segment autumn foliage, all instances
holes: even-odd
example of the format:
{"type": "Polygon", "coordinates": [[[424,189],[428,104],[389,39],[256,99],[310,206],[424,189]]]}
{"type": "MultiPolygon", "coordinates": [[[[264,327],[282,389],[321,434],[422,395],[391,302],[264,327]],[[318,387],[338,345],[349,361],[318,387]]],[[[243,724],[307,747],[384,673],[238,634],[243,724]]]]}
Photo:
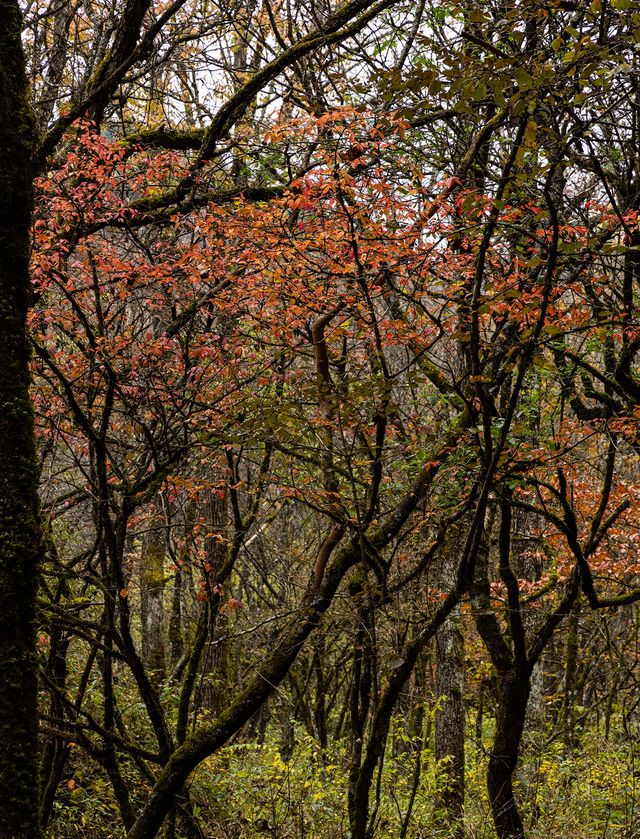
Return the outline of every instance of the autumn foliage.
{"type": "MultiPolygon", "coordinates": [[[[25,60],[33,87],[27,188],[24,202],[21,330],[26,323],[32,356],[21,350],[24,414],[28,419],[27,364],[30,372],[40,477],[40,532],[35,513],[35,466],[31,462],[31,542],[40,546],[29,567],[23,661],[40,662],[40,695],[31,690],[33,744],[38,697],[41,791],[14,795],[35,830],[99,833],[104,821],[132,839],[254,835],[349,835],[351,839],[472,834],[491,819],[498,839],[521,839],[566,830],[545,795],[576,788],[574,768],[615,730],[624,759],[638,734],[635,643],[640,582],[637,456],[640,450],[638,188],[637,12],[627,2],[414,4],[391,0],[296,4],[127,1],[121,20],[104,3],[50,6],[43,0],[26,9],[25,60]],[[97,823],[76,820],[80,796],[95,797],[97,823]],[[31,305],[26,315],[27,229],[31,229],[31,305]]],[[[20,47],[12,33],[0,37],[0,117],[3,113],[4,43],[20,47]]],[[[0,573],[19,586],[20,578],[2,553],[0,573]]],[[[34,776],[35,749],[19,772],[34,776]]]]}

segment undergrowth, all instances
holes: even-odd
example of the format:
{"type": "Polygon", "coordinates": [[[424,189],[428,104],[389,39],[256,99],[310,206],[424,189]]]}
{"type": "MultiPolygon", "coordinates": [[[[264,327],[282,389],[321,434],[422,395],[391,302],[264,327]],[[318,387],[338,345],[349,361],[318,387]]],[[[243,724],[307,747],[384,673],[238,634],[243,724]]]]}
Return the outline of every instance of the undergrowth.
{"type": "MultiPolygon", "coordinates": [[[[263,743],[235,742],[203,763],[189,785],[192,808],[209,839],[239,839],[265,835],[285,839],[348,839],[347,798],[350,754],[346,740],[332,745],[324,754],[312,737],[297,730],[296,747],[287,761],[275,737],[263,743]]],[[[540,752],[530,747],[518,770],[517,791],[530,839],[640,839],[640,766],[637,762],[637,743],[608,741],[594,734],[585,734],[578,749],[567,755],[558,740],[540,752]]],[[[403,738],[400,727],[388,745],[386,761],[379,782],[379,795],[372,791],[372,813],[375,809],[374,836],[383,839],[398,839],[409,807],[418,759],[420,763],[420,777],[413,803],[406,839],[443,839],[452,833],[438,804],[444,774],[434,762],[430,748],[419,749],[403,738]]],[[[74,837],[113,839],[126,835],[117,826],[119,812],[107,779],[79,757],[75,759],[73,775],[61,784],[47,839],[70,839],[74,837]]],[[[467,750],[466,795],[464,834],[469,839],[495,839],[485,787],[486,752],[471,745],[467,750]]],[[[148,790],[140,786],[133,799],[137,807],[143,803],[148,790]]]]}

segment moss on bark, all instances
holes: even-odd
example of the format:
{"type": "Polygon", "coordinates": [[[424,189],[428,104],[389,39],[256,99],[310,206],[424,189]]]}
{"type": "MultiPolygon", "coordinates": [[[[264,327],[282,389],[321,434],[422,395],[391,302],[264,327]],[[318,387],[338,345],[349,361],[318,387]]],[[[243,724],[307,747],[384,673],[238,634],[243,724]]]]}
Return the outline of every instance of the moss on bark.
{"type": "Polygon", "coordinates": [[[29,293],[29,261],[30,231],[33,202],[33,156],[36,139],[35,124],[29,102],[23,51],[20,40],[21,17],[16,0],[0,0],[0,189],[0,790],[0,835],[6,839],[37,838],[37,684],[35,632],[35,601],[38,561],[41,548],[37,500],[38,471],[29,388],[29,346],[26,327],[29,293]]]}

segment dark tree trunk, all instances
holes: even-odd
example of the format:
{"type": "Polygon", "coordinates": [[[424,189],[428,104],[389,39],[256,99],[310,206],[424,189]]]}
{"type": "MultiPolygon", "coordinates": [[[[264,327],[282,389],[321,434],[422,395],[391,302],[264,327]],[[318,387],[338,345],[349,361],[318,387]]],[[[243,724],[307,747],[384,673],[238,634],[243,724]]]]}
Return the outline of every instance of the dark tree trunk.
{"type": "Polygon", "coordinates": [[[200,694],[196,699],[196,704],[215,713],[221,712],[228,704],[230,687],[233,683],[230,659],[230,642],[215,638],[219,616],[217,599],[214,604],[212,589],[223,569],[228,553],[227,548],[229,536],[229,518],[227,493],[217,490],[209,493],[207,498],[203,500],[201,515],[207,523],[208,534],[204,542],[205,562],[205,573],[207,577],[207,589],[212,602],[208,614],[208,622],[202,657],[202,678],[200,688],[200,694]]]}
{"type": "Polygon", "coordinates": [[[182,634],[181,609],[182,591],[182,573],[180,568],[177,568],[173,574],[173,585],[171,611],[169,621],[169,629],[170,661],[172,669],[176,667],[182,659],[184,648],[184,644],[182,634]]]}
{"type": "Polygon", "coordinates": [[[495,508],[491,510],[486,522],[483,549],[479,552],[472,592],[472,599],[477,629],[492,659],[498,681],[498,701],[495,718],[496,724],[487,773],[487,787],[492,814],[498,839],[524,839],[524,829],[513,792],[513,777],[517,764],[524,729],[531,686],[530,677],[531,665],[527,658],[524,631],[516,578],[510,565],[512,517],[511,498],[505,489],[500,502],[500,522],[498,546],[499,572],[508,592],[510,639],[506,640],[496,614],[490,606],[490,542],[495,508]]]}
{"type": "Polygon", "coordinates": [[[367,828],[369,817],[369,809],[368,786],[366,796],[361,793],[362,780],[361,775],[363,748],[365,741],[367,719],[371,708],[374,658],[372,646],[373,630],[373,615],[370,603],[364,603],[359,610],[358,624],[354,641],[354,649],[350,707],[351,751],[351,763],[348,794],[348,808],[350,828],[353,839],[364,839],[367,835],[367,828]]]}
{"type": "Polygon", "coordinates": [[[579,632],[580,600],[577,599],[569,617],[566,647],[564,682],[564,690],[562,718],[565,752],[570,753],[575,748],[575,711],[577,682],[576,678],[579,652],[579,632]]]}
{"type": "MultiPolygon", "coordinates": [[[[517,578],[532,582],[539,581],[543,570],[541,561],[537,553],[530,549],[536,534],[544,526],[539,516],[529,511],[516,509],[512,510],[513,536],[511,543],[511,561],[517,578]]],[[[530,677],[530,689],[525,726],[525,741],[535,745],[543,735],[544,719],[544,693],[543,662],[540,658],[533,667],[530,677]]],[[[535,610],[523,609],[522,620],[525,633],[529,638],[535,631],[540,620],[535,610]]],[[[533,432],[530,439],[535,442],[536,436],[533,432]]],[[[530,421],[537,421],[534,415],[530,421]]]]}
{"type": "MultiPolygon", "coordinates": [[[[450,835],[461,836],[465,789],[465,761],[464,640],[460,620],[460,610],[457,606],[436,633],[436,650],[437,666],[435,690],[439,705],[435,715],[435,759],[439,762],[443,784],[439,794],[439,804],[445,812],[450,835]]],[[[442,586],[446,591],[455,588],[457,560],[461,549],[460,536],[456,534],[449,549],[443,558],[442,586]]]]}
{"type": "MultiPolygon", "coordinates": [[[[40,766],[41,794],[39,818],[42,829],[46,827],[52,812],[56,792],[63,775],[69,748],[69,741],[57,736],[51,736],[43,746],[40,766]]],[[[68,671],[67,658],[71,638],[58,627],[53,627],[50,638],[50,653],[47,668],[47,675],[64,695],[68,671]]],[[[49,711],[52,717],[65,718],[65,708],[58,695],[52,693],[49,711]]]]}
{"type": "Polygon", "coordinates": [[[520,745],[525,723],[530,687],[529,673],[515,668],[509,672],[500,674],[501,684],[499,704],[496,716],[496,726],[487,775],[487,786],[492,813],[498,839],[522,839],[525,835],[522,821],[516,803],[513,790],[513,775],[517,764],[520,745]]]}
{"type": "Polygon", "coordinates": [[[30,107],[20,36],[22,22],[17,0],[0,0],[0,357],[2,361],[0,379],[0,835],[9,839],[38,837],[37,750],[37,698],[35,624],[37,570],[41,549],[37,499],[38,470],[29,389],[29,345],[26,330],[29,289],[29,254],[33,191],[32,159],[35,146],[35,124],[30,107]]]}

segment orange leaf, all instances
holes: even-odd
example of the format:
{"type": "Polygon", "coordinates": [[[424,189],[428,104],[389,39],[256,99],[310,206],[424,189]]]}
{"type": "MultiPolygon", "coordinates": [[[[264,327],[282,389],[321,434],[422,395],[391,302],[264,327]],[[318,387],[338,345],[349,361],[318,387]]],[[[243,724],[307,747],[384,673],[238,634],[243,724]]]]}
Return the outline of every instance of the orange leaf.
{"type": "Polygon", "coordinates": [[[244,604],[238,599],[230,597],[226,604],[226,608],[231,611],[235,611],[242,608],[244,604]]]}

